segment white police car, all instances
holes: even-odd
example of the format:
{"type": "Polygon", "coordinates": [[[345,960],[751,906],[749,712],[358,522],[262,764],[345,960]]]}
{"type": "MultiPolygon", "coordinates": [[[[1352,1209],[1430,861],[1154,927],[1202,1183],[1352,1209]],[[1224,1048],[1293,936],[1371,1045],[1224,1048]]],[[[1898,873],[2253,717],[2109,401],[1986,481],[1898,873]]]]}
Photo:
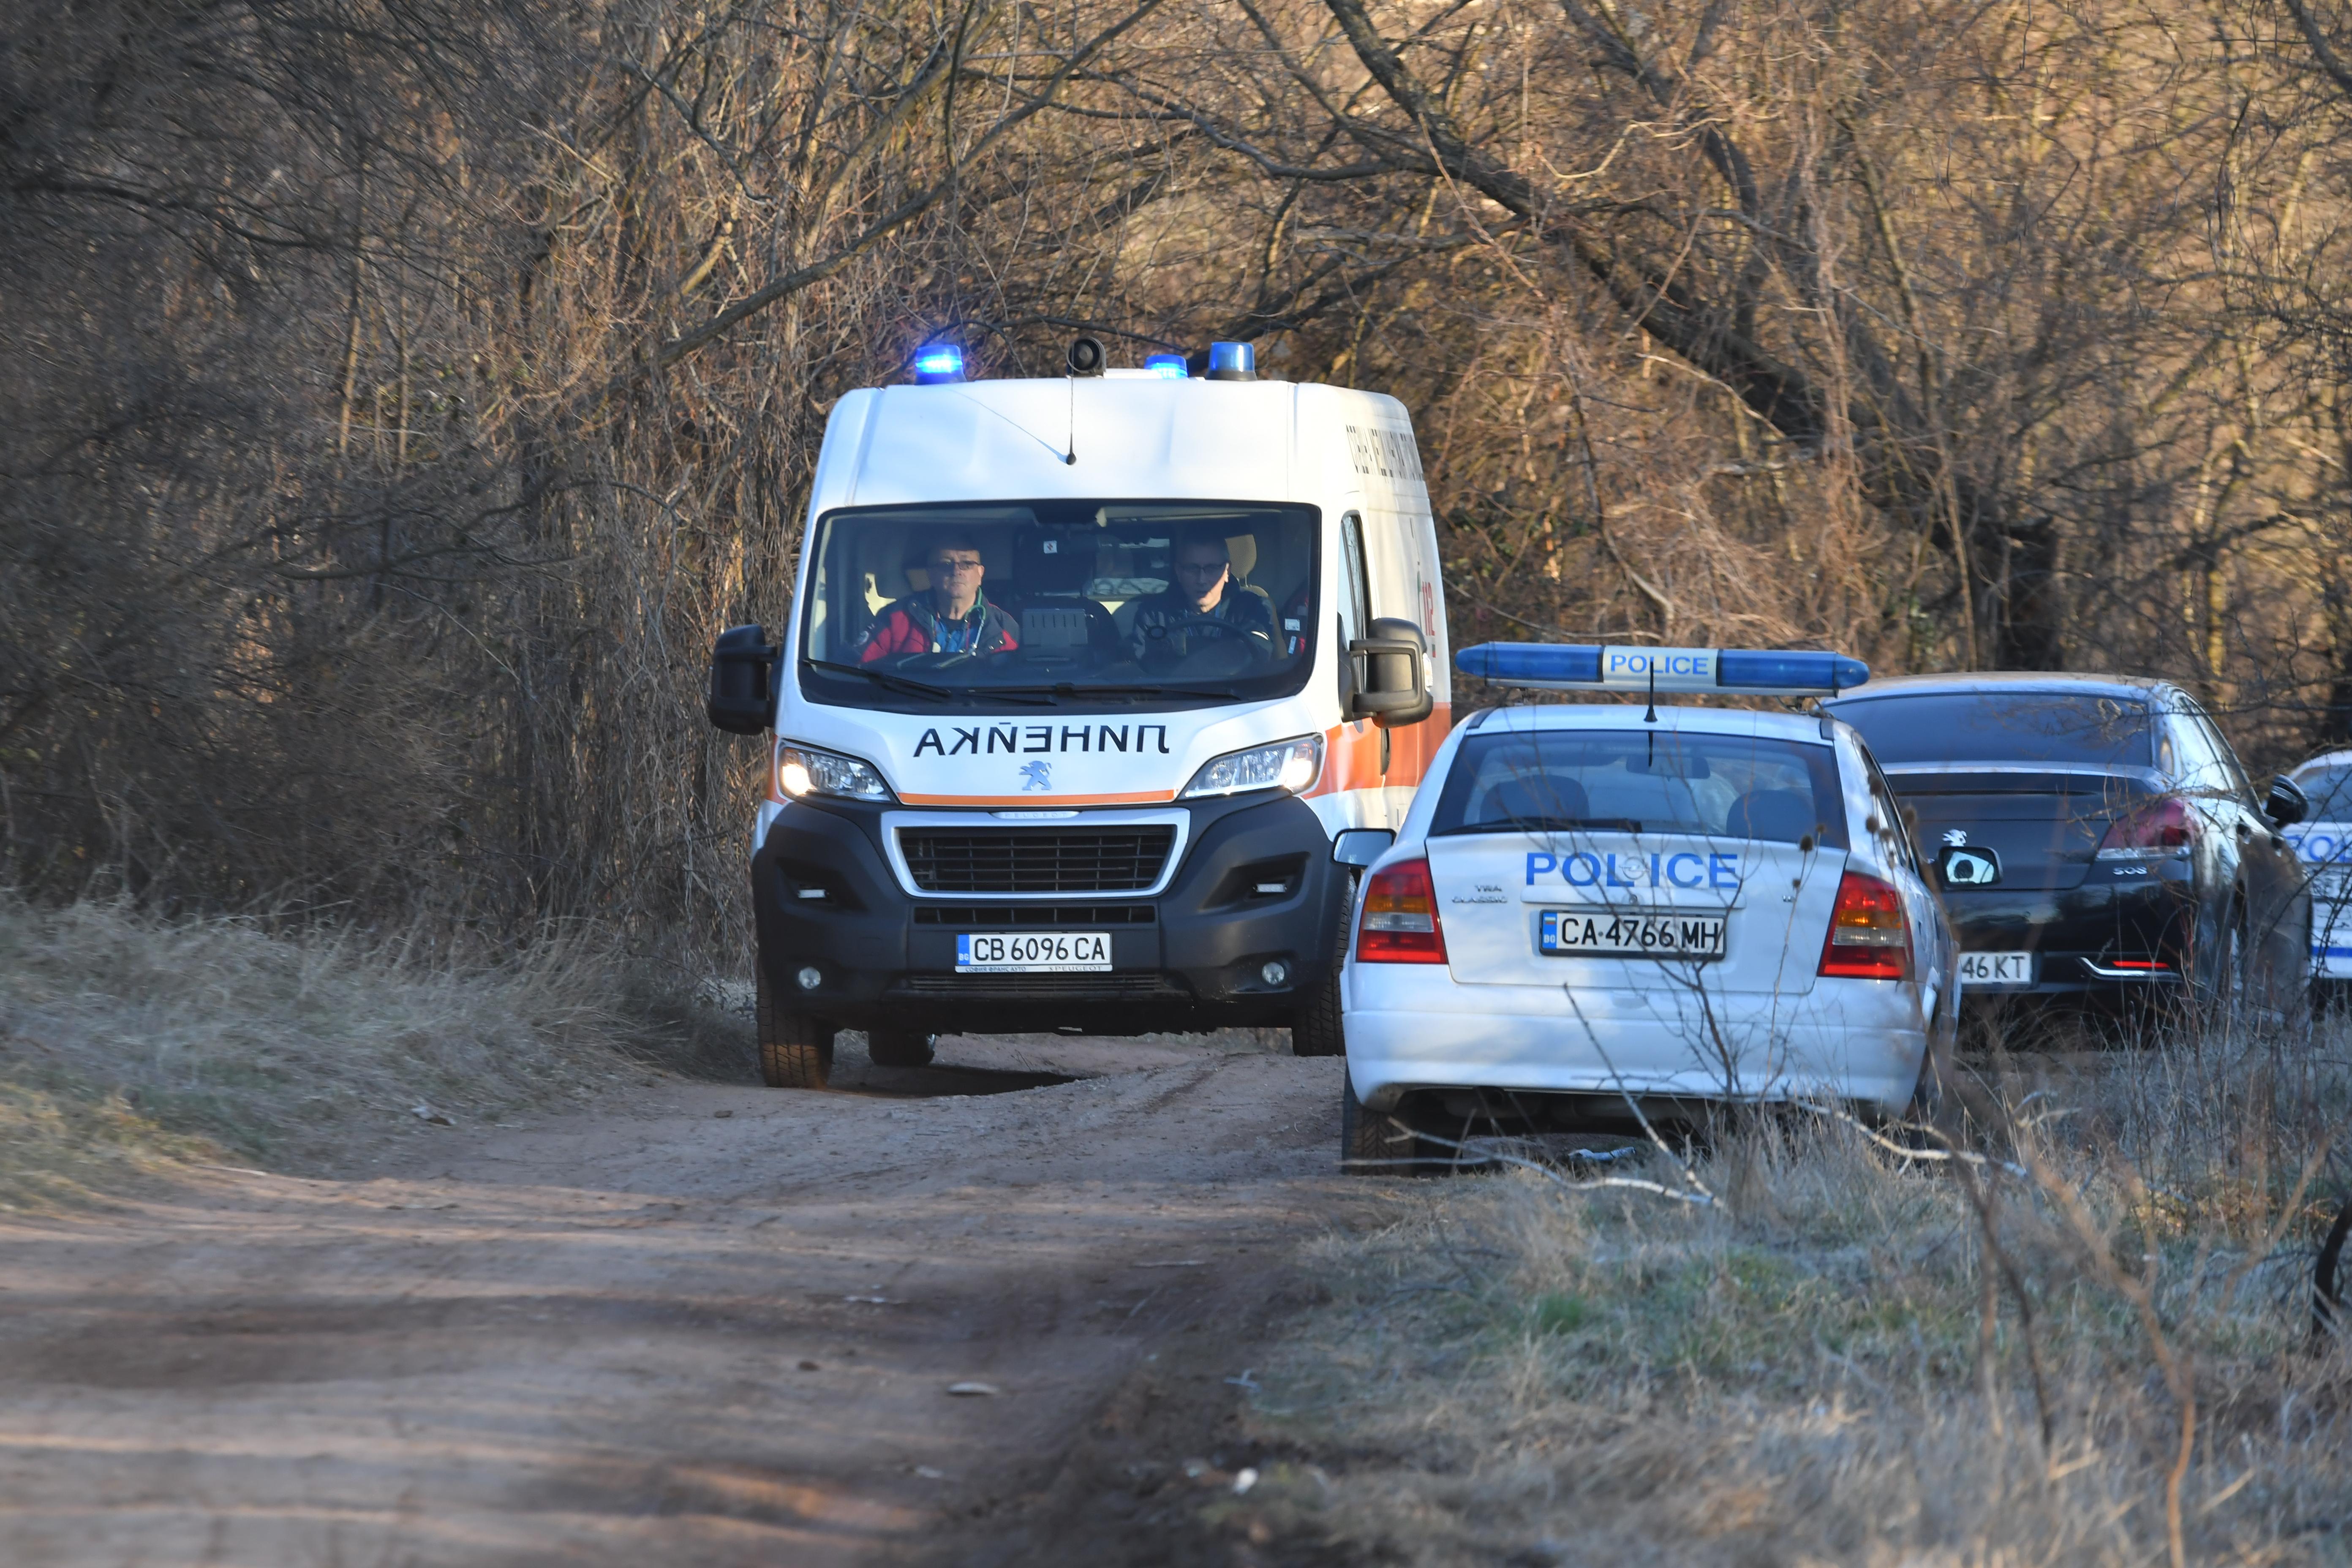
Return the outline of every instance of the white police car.
{"type": "Polygon", "coordinates": [[[1868,679],[1866,666],[1835,655],[1490,644],[1460,650],[1458,668],[1498,683],[1567,690],[1647,692],[1648,704],[1517,707],[1484,711],[1456,729],[1438,752],[1393,845],[1369,867],[1342,984],[1349,1075],[1343,1110],[1343,1163],[1356,1169],[1451,1156],[1442,1140],[1631,1121],[1630,1098],[1654,1119],[1680,1119],[1706,1102],[1811,1100],[1900,1113],[1912,1100],[1930,1038],[1955,1016],[1954,942],[1885,783],[1853,728],[1826,717],[1656,705],[1656,693],[1827,695],[1868,679]]]}
{"type": "Polygon", "coordinates": [[[2340,987],[2352,980],[2352,751],[2341,750],[2318,754],[2297,766],[2287,775],[2309,800],[2306,818],[2285,828],[2284,835],[2309,885],[2313,903],[2312,975],[2315,981],[2340,987]]]}

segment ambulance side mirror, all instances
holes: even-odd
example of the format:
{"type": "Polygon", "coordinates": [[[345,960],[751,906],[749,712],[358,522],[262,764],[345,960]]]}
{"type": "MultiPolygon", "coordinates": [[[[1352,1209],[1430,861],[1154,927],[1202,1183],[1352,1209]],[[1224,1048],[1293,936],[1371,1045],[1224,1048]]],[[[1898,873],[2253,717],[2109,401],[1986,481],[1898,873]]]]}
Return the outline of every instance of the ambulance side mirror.
{"type": "Polygon", "coordinates": [[[1371,620],[1368,636],[1352,640],[1348,646],[1351,681],[1344,707],[1348,719],[1371,718],[1381,728],[1417,723],[1430,716],[1433,707],[1427,669],[1427,643],[1419,626],[1401,617],[1381,617],[1371,620]]]}
{"type": "Polygon", "coordinates": [[[711,661],[707,711],[710,722],[719,729],[735,733],[757,734],[772,723],[774,695],[772,677],[780,649],[766,643],[763,628],[756,624],[728,628],[717,639],[711,661]]]}

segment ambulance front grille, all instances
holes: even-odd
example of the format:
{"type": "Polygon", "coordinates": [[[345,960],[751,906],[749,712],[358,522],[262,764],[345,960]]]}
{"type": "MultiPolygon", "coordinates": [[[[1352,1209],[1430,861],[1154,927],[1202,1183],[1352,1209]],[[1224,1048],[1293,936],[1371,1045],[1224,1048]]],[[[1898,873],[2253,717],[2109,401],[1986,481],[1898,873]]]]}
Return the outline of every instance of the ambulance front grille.
{"type": "Polygon", "coordinates": [[[992,894],[1076,894],[1136,892],[1157,883],[1174,843],[1174,826],[1155,825],[1081,831],[1045,829],[900,829],[899,844],[915,887],[926,893],[992,894]]]}

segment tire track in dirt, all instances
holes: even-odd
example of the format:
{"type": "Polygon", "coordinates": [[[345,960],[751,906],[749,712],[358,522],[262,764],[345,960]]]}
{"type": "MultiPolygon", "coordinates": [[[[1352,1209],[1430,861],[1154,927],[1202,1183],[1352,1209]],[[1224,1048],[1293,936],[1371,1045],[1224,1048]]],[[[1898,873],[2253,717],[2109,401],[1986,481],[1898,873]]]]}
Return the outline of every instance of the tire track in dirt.
{"type": "Polygon", "coordinates": [[[601,1110],[353,1152],[354,1171],[319,1181],[205,1170],[168,1192],[100,1212],[0,1226],[0,1560],[11,1563],[718,1564],[1019,1561],[1082,1540],[1092,1561],[1209,1561],[1216,1550],[1162,1485],[1234,1405],[1249,1337],[1280,1318],[1295,1242],[1351,1205],[1333,1170],[1339,1064],[1155,1042],[946,1042],[943,1068],[892,1073],[845,1059],[842,1091],[803,1095],[722,1086],[656,1086],[601,1110]],[[950,1397],[956,1381],[993,1384],[995,1396],[950,1397]]]}

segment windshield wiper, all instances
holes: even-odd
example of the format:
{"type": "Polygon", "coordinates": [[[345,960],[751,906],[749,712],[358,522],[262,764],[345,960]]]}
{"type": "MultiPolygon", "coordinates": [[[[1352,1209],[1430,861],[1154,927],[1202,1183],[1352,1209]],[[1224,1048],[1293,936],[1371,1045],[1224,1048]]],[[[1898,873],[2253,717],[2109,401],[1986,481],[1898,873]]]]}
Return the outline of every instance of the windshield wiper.
{"type": "Polygon", "coordinates": [[[927,697],[934,700],[946,700],[956,694],[950,689],[867,667],[824,660],[811,659],[805,662],[813,668],[863,677],[892,689],[927,697]]]}
{"type": "MultiPolygon", "coordinates": [[[[941,701],[956,699],[971,700],[988,697],[1000,690],[1016,691],[1050,689],[1040,688],[945,687],[914,679],[904,675],[877,669],[870,667],[823,660],[811,659],[806,661],[811,668],[827,671],[858,675],[894,689],[941,701]]],[[[1054,705],[1049,697],[1044,702],[1029,701],[1025,706],[1054,705]]]]}
{"type": "Polygon", "coordinates": [[[974,692],[1046,692],[1056,698],[1109,696],[1172,696],[1234,700],[1237,694],[1230,689],[1215,689],[1139,684],[1099,684],[1056,683],[1034,685],[973,688],[974,692]]]}

